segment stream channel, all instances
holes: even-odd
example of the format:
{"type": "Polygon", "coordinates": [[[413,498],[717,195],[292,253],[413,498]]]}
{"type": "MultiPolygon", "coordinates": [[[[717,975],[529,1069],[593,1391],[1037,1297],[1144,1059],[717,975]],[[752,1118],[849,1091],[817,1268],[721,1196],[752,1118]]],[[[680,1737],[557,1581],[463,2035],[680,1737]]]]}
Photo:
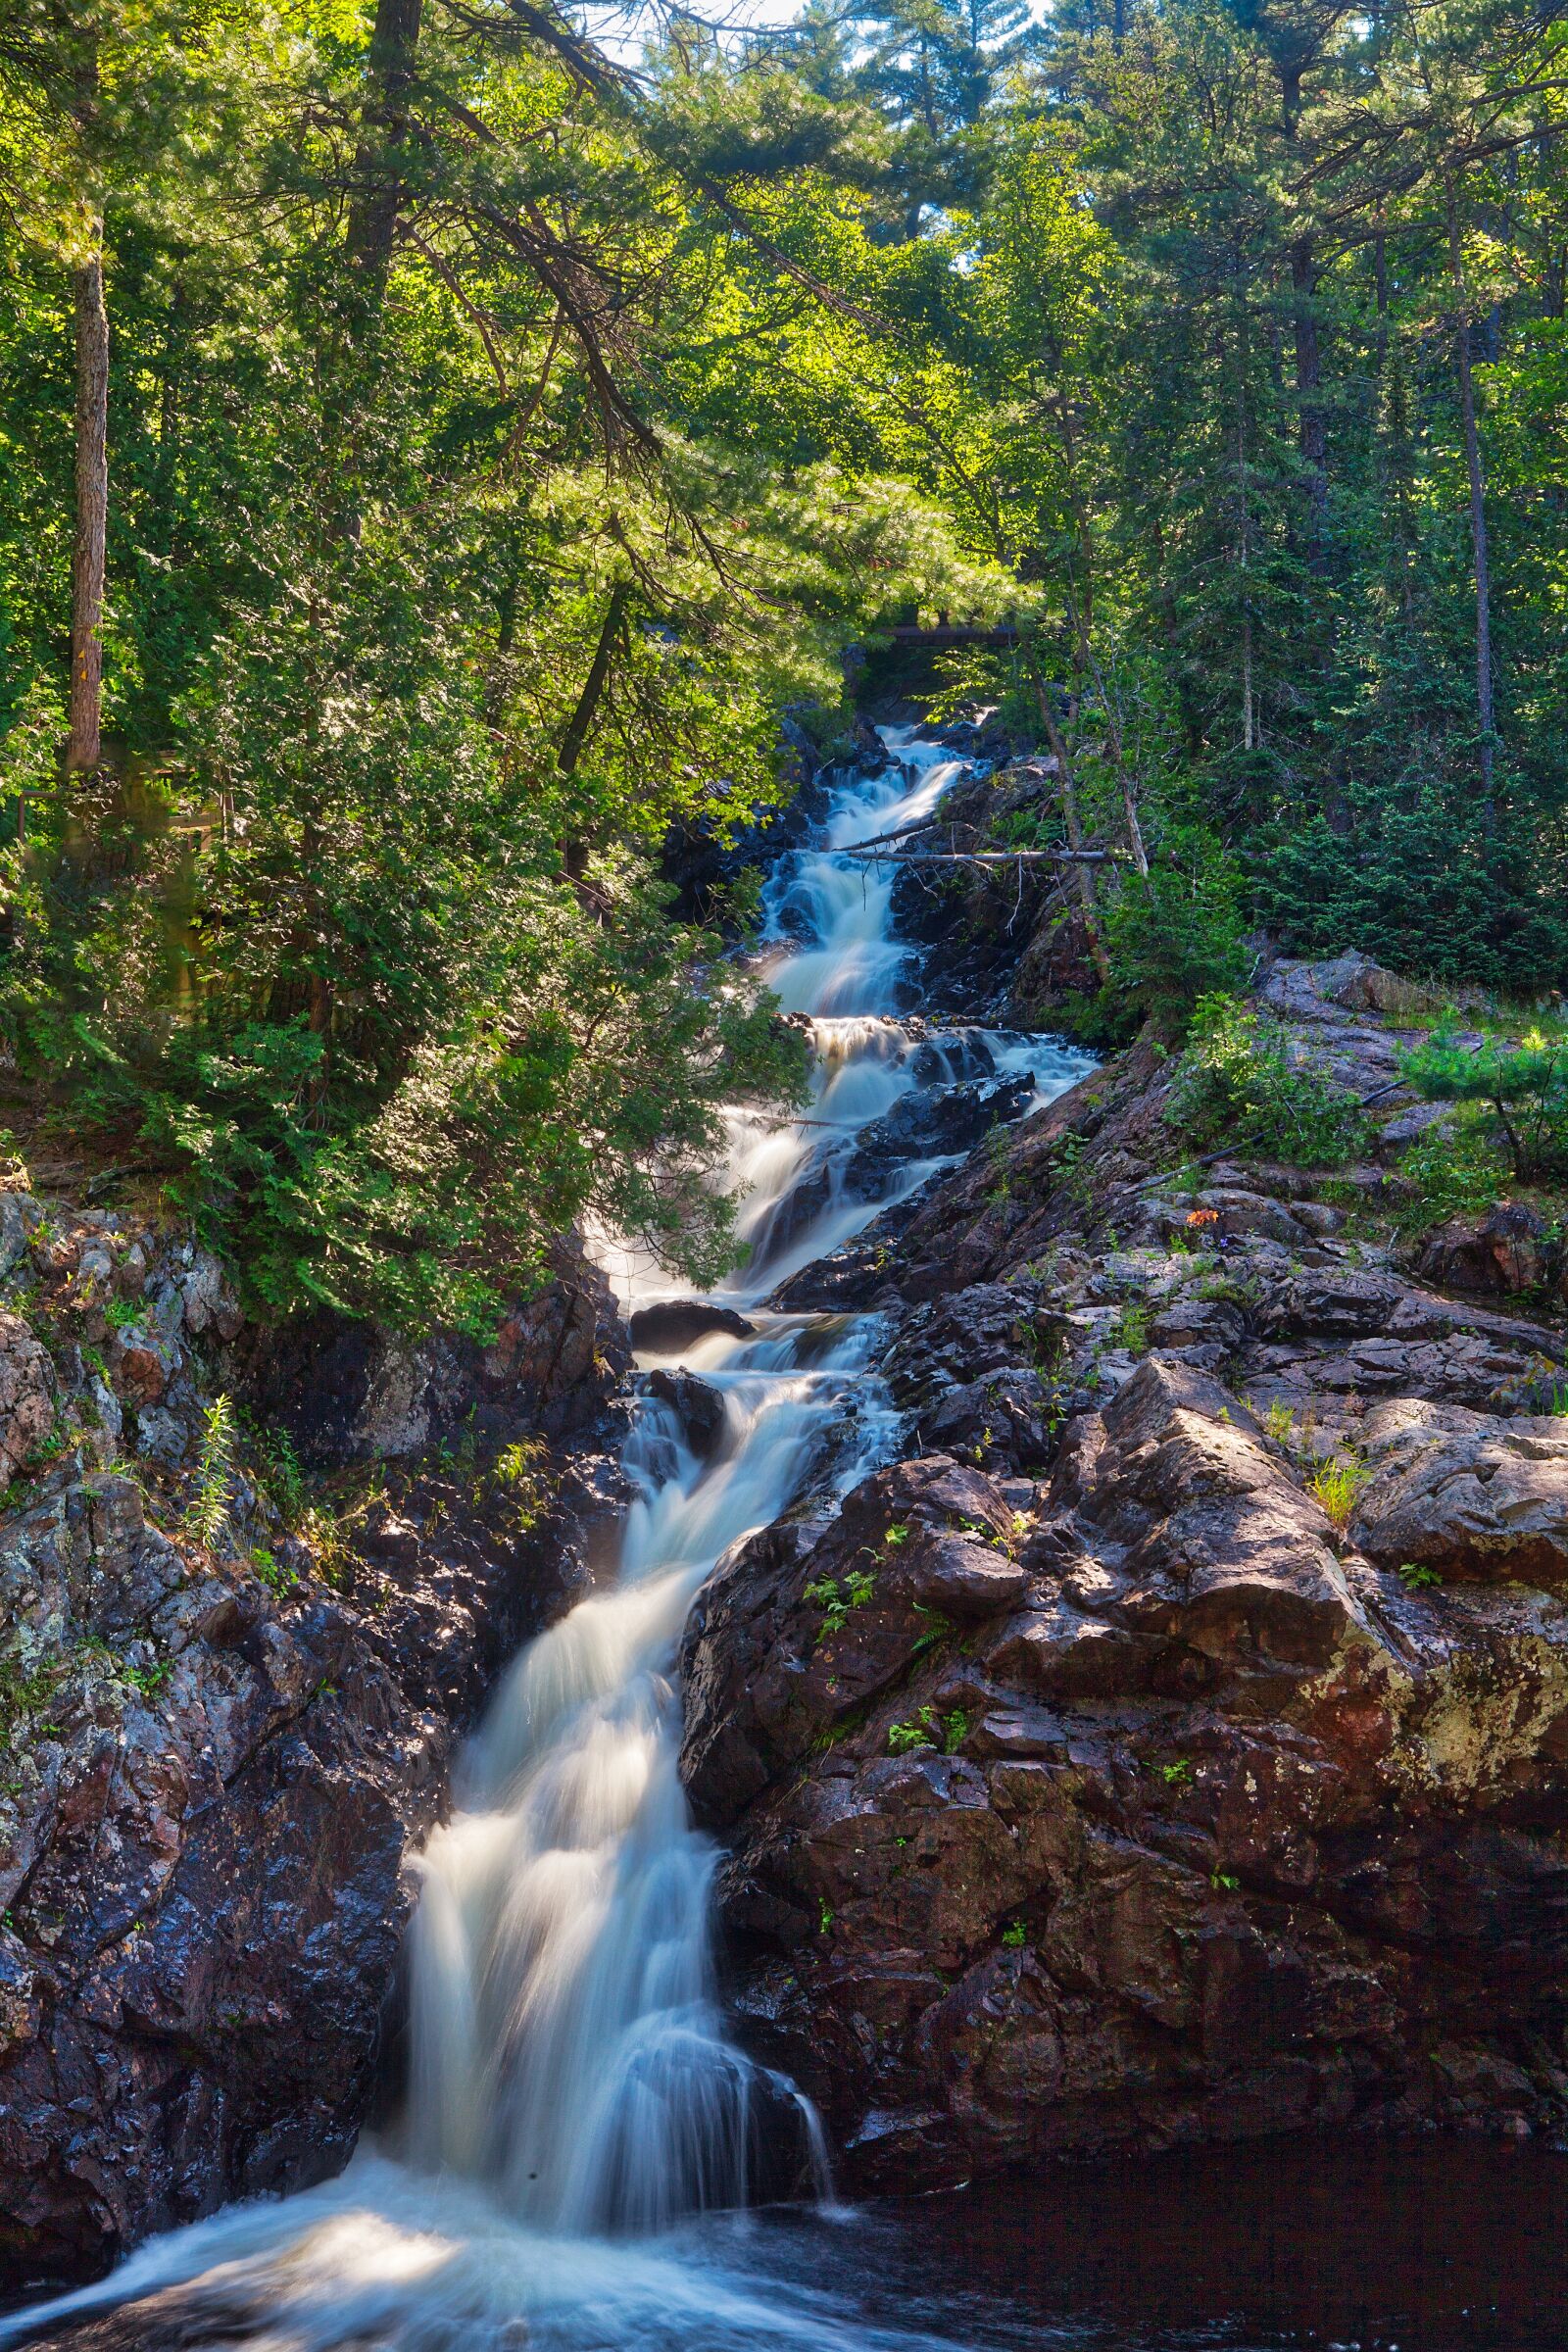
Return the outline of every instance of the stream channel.
{"type": "MultiPolygon", "coordinates": [[[[718,1297],[752,1323],[750,1337],[713,1332],[655,1362],[690,1368],[723,1398],[720,1442],[699,1461],[670,1403],[642,1396],[623,1456],[634,1490],[618,1572],[518,1655],[465,1756],[452,1818],[426,1847],[411,1948],[411,2067],[404,2117],[335,2180],[281,2201],[239,2206],[145,2245],[101,2283],[0,2323],[0,2344],[50,2336],[98,2348],[253,2343],[273,2352],[517,2352],[523,2345],[600,2352],[725,2352],[783,2345],[818,2352],[914,2352],[1030,2345],[1110,2352],[1311,2344],[1409,2352],[1525,2352],[1565,2342],[1562,2224],[1544,2233],[1527,2217],[1562,2212],[1557,2159],[1471,2150],[1278,2150],[1044,2170],[1029,2180],[852,2211],[837,2205],[816,2119],[791,2084],[755,2067],[726,2037],[709,1928],[713,1846],[691,1824],[677,1773],[680,1720],[672,1668],[688,1607],[720,1555],[816,1482],[846,1490],[898,1448],[903,1425],[874,1368],[886,1335],[878,1316],[770,1311],[760,1302],[952,1158],[953,1111],[1036,1105],[1072,1084],[1086,1058],[1054,1041],[911,1022],[911,953],[896,936],[890,873],[841,853],[927,814],[959,766],[940,746],[889,731],[897,765],[842,777],[814,846],[780,857],[764,890],[764,956],[783,1007],[809,1020],[815,1077],[810,1118],[787,1125],[737,1111],[731,1140],[749,1264],[718,1297]],[[749,2188],[781,2143],[814,2200],[746,2211],[749,2188]]],[[[623,1268],[628,1302],[658,1295],[623,1268]]]]}

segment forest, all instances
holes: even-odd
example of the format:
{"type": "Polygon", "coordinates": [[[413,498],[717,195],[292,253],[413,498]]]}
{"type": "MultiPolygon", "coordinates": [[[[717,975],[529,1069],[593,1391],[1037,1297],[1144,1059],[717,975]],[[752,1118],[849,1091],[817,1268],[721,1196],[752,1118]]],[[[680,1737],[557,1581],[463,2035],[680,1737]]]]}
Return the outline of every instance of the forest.
{"type": "Polygon", "coordinates": [[[913,619],[976,623],[975,645],[947,656],[939,711],[993,710],[1015,744],[1050,748],[1058,783],[1028,843],[1103,846],[1094,909],[1103,982],[1085,1027],[1124,1036],[1160,989],[1181,1009],[1261,931],[1297,955],[1358,949],[1403,974],[1547,1007],[1568,977],[1568,226],[1563,24],[1553,0],[1063,0],[1039,23],[1015,0],[814,0],[782,26],[529,0],[11,0],[0,21],[0,1026],[8,1087],[169,1179],[272,1315],[310,1306],[480,1332],[555,1233],[587,1213],[703,1281],[732,1262],[731,1205],[708,1187],[728,1099],[799,1100],[800,1043],[723,946],[748,920],[745,873],[713,931],[678,922],[660,860],[672,827],[737,838],[784,793],[783,715],[830,757],[855,720],[844,655],[913,619]]]}

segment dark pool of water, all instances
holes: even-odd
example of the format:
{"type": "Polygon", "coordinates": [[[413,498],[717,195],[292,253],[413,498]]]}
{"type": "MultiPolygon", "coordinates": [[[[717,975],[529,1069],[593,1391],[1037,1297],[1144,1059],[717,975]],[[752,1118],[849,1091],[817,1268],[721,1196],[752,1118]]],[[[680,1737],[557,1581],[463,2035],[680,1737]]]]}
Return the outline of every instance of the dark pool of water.
{"type": "MultiPolygon", "coordinates": [[[[612,2266],[531,2304],[517,2331],[371,2325],[330,2340],[362,2352],[467,2352],[479,2343],[526,2344],[534,2352],[1568,2352],[1568,2156],[1479,2139],[1273,2143],[1092,2166],[1042,2166],[1029,2177],[948,2195],[871,2204],[835,2220],[800,2210],[707,2220],[650,2249],[700,2290],[686,2299],[654,2288],[621,2293],[612,2266]],[[745,2313],[702,2281],[742,2294],[745,2313]]],[[[211,2352],[267,2343],[310,2346],[314,2335],[270,2327],[267,2295],[219,2298],[229,2324],[214,2327],[209,2285],[146,2294],[144,2281],[126,2281],[144,2297],[23,2335],[69,2352],[211,2352]]],[[[525,2244],[519,2276],[532,2277],[536,2258],[525,2244]]]]}
{"type": "Polygon", "coordinates": [[[1029,2180],[869,2209],[848,2228],[847,2242],[825,2248],[813,2228],[791,2258],[789,2225],[769,2230],[768,2260],[839,2287],[870,2324],[931,2332],[963,2344],[1071,2348],[1071,2352],[1251,2352],[1312,2346],[1316,2352],[1562,2352],[1568,2345],[1568,2157],[1481,2139],[1271,2143],[1089,2167],[1044,2167],[1029,2180]]]}

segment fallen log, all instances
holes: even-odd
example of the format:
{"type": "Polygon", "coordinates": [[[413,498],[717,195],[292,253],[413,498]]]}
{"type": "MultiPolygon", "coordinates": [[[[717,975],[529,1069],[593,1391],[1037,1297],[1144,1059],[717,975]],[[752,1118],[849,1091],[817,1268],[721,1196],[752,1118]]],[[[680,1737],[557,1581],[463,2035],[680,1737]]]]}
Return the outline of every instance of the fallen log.
{"type": "Polygon", "coordinates": [[[865,847],[840,850],[837,855],[871,862],[895,862],[908,864],[954,863],[972,865],[1010,865],[1034,862],[1060,864],[1094,864],[1128,861],[1128,852],[1113,850],[1021,850],[1002,852],[970,852],[886,851],[865,847]]]}

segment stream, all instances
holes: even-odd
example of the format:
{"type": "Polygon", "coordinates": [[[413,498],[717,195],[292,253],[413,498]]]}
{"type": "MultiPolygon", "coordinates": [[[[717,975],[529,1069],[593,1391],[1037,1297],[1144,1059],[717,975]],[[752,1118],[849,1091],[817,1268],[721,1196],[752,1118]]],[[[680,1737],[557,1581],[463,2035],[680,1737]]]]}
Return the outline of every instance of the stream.
{"type": "MultiPolygon", "coordinates": [[[[273,2352],[488,2352],[534,2346],[701,2352],[782,2345],[858,2352],[1049,2345],[1126,2352],[1137,2346],[1534,2346],[1534,2302],[1489,2333],[1497,2300],[1467,2273],[1447,2278],[1448,2301],[1413,2295],[1397,2230],[1385,2229],[1352,2277],[1317,2299],[1263,2252],[1293,2242],[1280,2182],[1299,2180],[1294,2213],[1312,2215],[1311,2150],[1052,2172],[1029,2182],[850,2213],[835,2203],[821,2130],[793,2084],[756,2066],[727,2038],[709,1930],[714,1848],[692,1825],[676,1770],[681,1718],[673,1666],[688,1607],[718,1558],[818,1481],[846,1490],[898,1448],[902,1424],[874,1368],[886,1335],[878,1316],[771,1311],[762,1300],[953,1158],[954,1118],[1049,1100],[1081,1074],[1086,1058],[1051,1040],[930,1025],[912,1016],[911,955],[896,936],[890,874],[841,852],[927,814],[959,764],[938,747],[889,731],[898,765],[842,779],[815,846],[780,858],[764,891],[763,957],[783,1006],[809,1022],[815,1081],[809,1117],[790,1125],[735,1111],[731,1157],[751,1257],[718,1297],[753,1324],[749,1337],[714,1332],[657,1361],[692,1370],[722,1398],[722,1431],[700,1460],[671,1403],[643,1394],[623,1457],[634,1491],[617,1573],[517,1656],[465,1756],[452,1818],[427,1845],[411,1943],[410,2085],[401,2125],[321,2188],[231,2209],[145,2245],[101,2283],[0,2323],[0,2342],[19,2342],[74,2315],[150,2298],[123,2344],[254,2341],[273,2352]],[[797,2203],[746,2209],[783,2152],[797,2203]]],[[[660,1286],[628,1261],[615,1269],[628,1304],[657,1298],[660,1286]]],[[[1560,2286],[1561,2244],[1534,2256],[1541,2285],[1560,2286]]],[[[1412,2223],[1444,2204],[1445,2157],[1412,2223]]],[[[1494,2200],[1501,2231],[1519,2208],[1503,2183],[1494,2200]]],[[[1337,2183],[1362,2159],[1325,2159],[1337,2183]]],[[[1478,2211],[1471,2183],[1453,2218],[1478,2211]]]]}

